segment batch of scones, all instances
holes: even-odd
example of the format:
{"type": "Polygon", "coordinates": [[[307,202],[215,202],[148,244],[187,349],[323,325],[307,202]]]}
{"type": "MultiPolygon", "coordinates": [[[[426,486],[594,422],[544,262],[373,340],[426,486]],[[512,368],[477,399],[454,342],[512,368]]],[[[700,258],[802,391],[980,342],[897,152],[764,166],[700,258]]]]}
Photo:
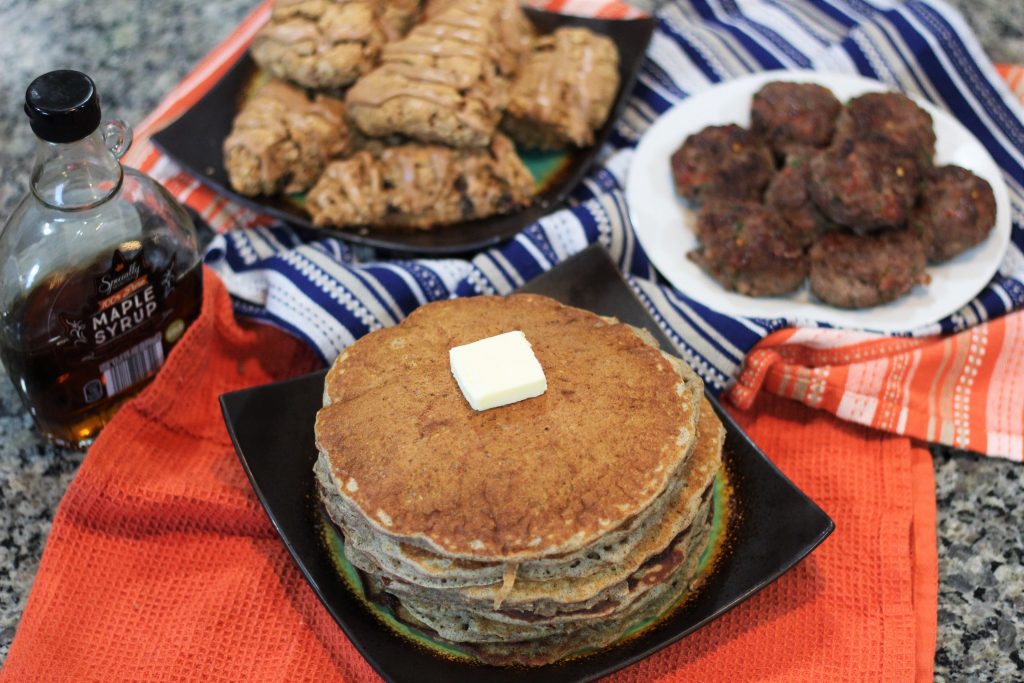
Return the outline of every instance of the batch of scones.
{"type": "Polygon", "coordinates": [[[504,297],[484,296],[436,302],[420,307],[398,325],[370,333],[343,351],[329,371],[314,433],[320,454],[314,469],[321,502],[344,536],[344,554],[361,573],[364,585],[401,620],[490,664],[541,665],[609,644],[674,607],[698,578],[714,525],[715,482],[722,465],[724,427],[704,395],[702,382],[683,361],[662,352],[648,332],[534,294],[504,297]],[[547,392],[537,397],[479,413],[467,405],[447,364],[449,347],[517,328],[530,340],[547,378],[547,392]]]}
{"type": "Polygon", "coordinates": [[[381,226],[420,229],[511,212],[532,202],[536,183],[515,148],[554,150],[593,144],[594,131],[606,121],[619,86],[617,49],[611,40],[582,28],[564,27],[548,35],[537,35],[516,0],[430,0],[426,2],[371,0],[275,0],[270,21],[254,38],[251,57],[272,77],[242,107],[224,144],[224,163],[233,189],[248,196],[307,193],[305,207],[317,226],[381,226]]]}

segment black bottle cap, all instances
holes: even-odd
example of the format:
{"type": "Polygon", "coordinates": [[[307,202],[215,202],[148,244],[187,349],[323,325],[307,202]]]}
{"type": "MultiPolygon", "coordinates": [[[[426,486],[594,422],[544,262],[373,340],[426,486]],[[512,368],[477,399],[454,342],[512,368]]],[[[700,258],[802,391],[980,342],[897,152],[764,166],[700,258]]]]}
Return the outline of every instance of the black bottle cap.
{"type": "Polygon", "coordinates": [[[101,113],[99,97],[93,80],[84,73],[72,70],[56,70],[37,77],[27,88],[25,100],[25,111],[29,118],[33,132],[41,139],[55,143],[65,143],[77,141],[91,134],[100,125],[101,113]]]}

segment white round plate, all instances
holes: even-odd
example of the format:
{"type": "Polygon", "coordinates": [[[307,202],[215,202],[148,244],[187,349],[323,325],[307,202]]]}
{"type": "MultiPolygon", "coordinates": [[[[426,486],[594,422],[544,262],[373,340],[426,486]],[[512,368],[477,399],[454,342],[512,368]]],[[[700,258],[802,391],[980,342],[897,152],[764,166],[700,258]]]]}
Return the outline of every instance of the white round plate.
{"type": "Polygon", "coordinates": [[[656,268],[677,290],[717,311],[738,316],[822,321],[833,325],[886,332],[908,330],[936,322],[960,309],[985,287],[997,271],[1010,241],[1011,223],[1007,189],[998,166],[977,139],[953,117],[926,101],[914,100],[932,116],[937,141],[935,161],[937,165],[956,164],[987,180],[994,191],[997,210],[995,227],[985,241],[949,261],[928,268],[931,284],[914,288],[908,295],[888,304],[866,309],[848,310],[831,307],[812,296],[806,283],[800,290],[784,297],[749,297],[725,290],[686,257],[698,245],[694,230],[696,213],[675,193],[669,158],[688,136],[708,126],[732,123],[749,126],[749,108],[753,94],[769,81],[814,82],[829,87],[841,102],[868,91],[886,91],[884,83],[857,76],[806,71],[775,71],[746,76],[717,85],[684,100],[662,115],[643,136],[634,154],[627,177],[626,198],[637,237],[656,268]]]}

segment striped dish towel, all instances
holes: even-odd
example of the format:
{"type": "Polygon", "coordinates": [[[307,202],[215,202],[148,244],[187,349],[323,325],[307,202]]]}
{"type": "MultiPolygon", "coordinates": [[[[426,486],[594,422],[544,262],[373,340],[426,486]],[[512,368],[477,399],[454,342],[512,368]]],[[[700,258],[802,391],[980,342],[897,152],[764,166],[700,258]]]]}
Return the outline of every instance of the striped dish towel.
{"type": "MultiPolygon", "coordinates": [[[[507,292],[596,241],[607,247],[643,303],[711,389],[747,406],[761,389],[788,396],[862,424],[985,453],[1022,460],[1024,377],[1017,364],[1024,351],[1024,313],[1006,315],[1024,306],[1024,112],[983,52],[961,16],[940,1],[778,0],[676,0],[658,9],[659,23],[628,107],[619,121],[601,162],[574,193],[568,207],[550,214],[505,243],[466,259],[377,260],[375,254],[330,238],[304,243],[288,228],[214,194],[143,141],[128,160],[157,178],[219,233],[207,252],[207,262],[224,278],[240,313],[274,324],[306,340],[326,362],[362,334],[395,323],[424,302],[456,296],[507,292]],[[953,113],[982,142],[1004,172],[1012,203],[1013,243],[997,277],[972,303],[946,319],[896,338],[817,327],[793,330],[786,319],[735,318],[718,313],[659,282],[626,216],[623,186],[633,147],[652,121],[678,101],[720,81],[759,70],[809,68],[865,75],[931,101],[953,113]]],[[[142,125],[139,138],[167,123],[194,103],[235,61],[270,11],[264,3],[192,73],[142,125]]],[[[628,16],[634,11],[620,3],[565,0],[542,4],[570,13],[628,16]]]]}

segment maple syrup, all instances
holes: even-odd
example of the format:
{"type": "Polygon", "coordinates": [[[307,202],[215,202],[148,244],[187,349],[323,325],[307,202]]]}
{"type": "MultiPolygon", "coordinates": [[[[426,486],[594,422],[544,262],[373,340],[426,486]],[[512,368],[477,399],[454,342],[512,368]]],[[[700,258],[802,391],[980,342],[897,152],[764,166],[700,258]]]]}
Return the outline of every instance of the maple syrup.
{"type": "Polygon", "coordinates": [[[178,278],[157,247],[125,252],[117,250],[81,270],[53,273],[25,296],[14,303],[9,314],[14,333],[0,337],[0,357],[40,430],[59,445],[76,446],[93,439],[125,400],[135,395],[152,379],[188,325],[198,316],[201,300],[202,272],[198,263],[178,278]]]}
{"type": "Polygon", "coordinates": [[[91,79],[76,71],[57,71],[39,77],[28,87],[25,109],[39,140],[30,193],[17,207],[0,234],[0,359],[41,433],[61,446],[80,447],[88,445],[125,400],[138,393],[157,373],[171,350],[200,312],[202,273],[194,226],[182,207],[152,179],[118,163],[132,141],[130,129],[120,121],[100,125],[99,99],[91,79]]]}

